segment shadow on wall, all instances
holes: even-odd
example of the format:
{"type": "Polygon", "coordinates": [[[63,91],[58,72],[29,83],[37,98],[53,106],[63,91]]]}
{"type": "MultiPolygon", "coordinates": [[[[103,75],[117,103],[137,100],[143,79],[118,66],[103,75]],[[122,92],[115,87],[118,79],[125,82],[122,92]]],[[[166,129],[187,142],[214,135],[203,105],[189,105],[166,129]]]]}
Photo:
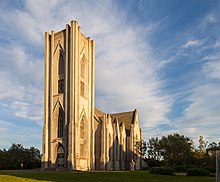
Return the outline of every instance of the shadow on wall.
{"type": "MultiPolygon", "coordinates": [[[[125,151],[123,150],[123,146],[118,142],[117,135],[116,138],[113,142],[110,148],[106,151],[105,155],[106,157],[104,158],[102,157],[101,152],[101,140],[96,140],[95,151],[96,151],[95,158],[95,169],[98,170],[130,170],[132,158],[135,163],[134,169],[137,170],[141,170],[142,168],[142,166],[140,156],[139,156],[132,151],[130,150],[125,151]]],[[[96,137],[100,139],[101,136],[99,131],[96,131],[96,137]]],[[[97,130],[100,129],[99,126],[97,130]]]]}

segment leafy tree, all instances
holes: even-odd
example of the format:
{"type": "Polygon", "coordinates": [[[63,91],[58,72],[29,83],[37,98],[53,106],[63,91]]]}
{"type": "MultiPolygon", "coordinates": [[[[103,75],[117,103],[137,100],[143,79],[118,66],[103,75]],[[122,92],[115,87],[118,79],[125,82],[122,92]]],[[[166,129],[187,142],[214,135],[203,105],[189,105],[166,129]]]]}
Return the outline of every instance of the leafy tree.
{"type": "Polygon", "coordinates": [[[145,156],[147,148],[146,143],[146,141],[142,140],[138,141],[135,143],[135,145],[136,153],[141,156],[143,156],[141,157],[145,156]]]}
{"type": "Polygon", "coordinates": [[[13,143],[11,147],[7,150],[9,151],[7,151],[10,157],[8,160],[9,160],[10,168],[11,169],[19,169],[21,165],[25,159],[25,155],[24,153],[25,149],[24,149],[23,145],[19,144],[15,144],[13,143]]]}
{"type": "Polygon", "coordinates": [[[208,141],[205,141],[203,136],[199,136],[199,144],[197,152],[198,152],[198,158],[200,159],[204,159],[206,155],[206,152],[205,151],[208,141]]]}
{"type": "Polygon", "coordinates": [[[219,151],[220,150],[220,146],[215,142],[211,142],[206,149],[206,162],[205,160],[206,165],[211,166],[215,168],[216,166],[216,151],[219,151]]]}
{"type": "Polygon", "coordinates": [[[165,165],[173,165],[171,166],[180,165],[185,165],[191,162],[193,158],[193,141],[189,138],[178,134],[176,133],[171,135],[163,136],[162,136],[160,140],[158,137],[149,139],[148,143],[147,144],[147,157],[146,161],[152,165],[159,166],[162,164],[165,165]]]}
{"type": "Polygon", "coordinates": [[[40,167],[40,163],[41,159],[40,150],[34,147],[31,147],[30,149],[22,147],[24,146],[20,144],[15,144],[13,143],[11,147],[7,150],[6,149],[0,150],[0,169],[23,169],[21,168],[28,169],[33,168],[40,167]]]}
{"type": "Polygon", "coordinates": [[[218,146],[216,142],[211,142],[208,146],[208,148],[206,150],[207,154],[211,156],[215,157],[216,154],[216,150],[220,150],[220,146],[218,146]]]}
{"type": "Polygon", "coordinates": [[[159,138],[157,137],[155,138],[153,138],[149,139],[149,140],[147,144],[147,157],[148,159],[157,160],[161,160],[161,149],[159,141],[159,138]]]}
{"type": "Polygon", "coordinates": [[[190,138],[183,136],[185,135],[180,135],[176,133],[171,135],[166,136],[162,136],[161,140],[159,142],[161,149],[161,154],[168,165],[173,165],[171,166],[180,165],[184,165],[188,163],[189,162],[192,155],[193,142],[192,141],[190,138]]]}

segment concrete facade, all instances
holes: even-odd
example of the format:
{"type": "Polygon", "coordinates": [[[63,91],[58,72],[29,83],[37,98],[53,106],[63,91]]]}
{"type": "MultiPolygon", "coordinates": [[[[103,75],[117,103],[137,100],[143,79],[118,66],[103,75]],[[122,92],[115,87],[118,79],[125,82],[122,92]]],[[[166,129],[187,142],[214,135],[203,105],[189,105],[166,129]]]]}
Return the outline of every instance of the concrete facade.
{"type": "Polygon", "coordinates": [[[66,29],[57,32],[45,33],[45,63],[44,67],[45,71],[44,84],[44,120],[42,150],[42,169],[61,169],[66,168],[72,170],[120,170],[129,169],[129,164],[133,158],[135,162],[135,167],[137,170],[141,169],[142,163],[141,157],[135,151],[135,142],[142,140],[142,135],[138,120],[138,114],[136,110],[130,112],[126,112],[113,114],[109,114],[94,108],[94,90],[95,42],[82,34],[76,21],[72,21],[70,25],[66,25],[66,29]]]}

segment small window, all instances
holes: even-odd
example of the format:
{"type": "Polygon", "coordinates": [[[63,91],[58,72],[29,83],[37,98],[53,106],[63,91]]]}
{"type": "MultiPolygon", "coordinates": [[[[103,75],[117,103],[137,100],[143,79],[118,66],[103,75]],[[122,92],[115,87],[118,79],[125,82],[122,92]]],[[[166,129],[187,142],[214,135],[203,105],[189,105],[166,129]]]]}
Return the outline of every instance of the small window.
{"type": "Polygon", "coordinates": [[[84,89],[85,91],[85,86],[83,82],[80,82],[80,95],[84,97],[85,96],[84,93],[85,95],[84,89]]]}

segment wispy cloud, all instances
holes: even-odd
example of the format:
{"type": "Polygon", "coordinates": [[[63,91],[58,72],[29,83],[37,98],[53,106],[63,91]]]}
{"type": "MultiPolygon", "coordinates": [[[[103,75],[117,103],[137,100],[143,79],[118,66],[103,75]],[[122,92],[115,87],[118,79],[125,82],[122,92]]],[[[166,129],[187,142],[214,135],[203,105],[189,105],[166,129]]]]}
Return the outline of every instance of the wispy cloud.
{"type": "Polygon", "coordinates": [[[41,149],[41,145],[39,141],[41,141],[41,135],[38,134],[41,132],[41,128],[31,127],[24,126],[19,124],[12,124],[11,121],[8,121],[8,122],[0,120],[0,134],[1,144],[1,148],[6,148],[6,149],[11,146],[12,143],[18,143],[22,144],[26,147],[29,147],[34,146],[40,149],[41,149]]]}
{"type": "MultiPolygon", "coordinates": [[[[220,116],[217,111],[220,107],[217,102],[219,85],[214,82],[219,79],[219,57],[216,53],[220,47],[219,41],[210,41],[214,37],[220,41],[219,35],[213,33],[218,32],[216,24],[219,20],[218,13],[207,12],[199,21],[188,27],[183,27],[184,32],[176,31],[172,41],[170,36],[169,30],[170,26],[169,22],[179,22],[170,20],[177,18],[170,14],[166,14],[164,20],[158,21],[148,21],[141,23],[136,23],[141,21],[141,16],[131,17],[131,13],[114,1],[97,1],[93,2],[87,1],[66,0],[62,1],[54,0],[46,3],[42,0],[30,1],[26,0],[22,6],[10,8],[2,8],[0,12],[0,37],[1,41],[0,46],[1,61],[0,76],[0,109],[16,118],[27,120],[33,123],[43,123],[43,54],[44,32],[53,30],[58,31],[64,29],[66,24],[74,19],[78,21],[83,33],[96,41],[96,106],[110,113],[138,109],[143,133],[146,138],[160,134],[168,134],[174,132],[184,132],[190,136],[197,136],[204,126],[208,128],[204,133],[210,137],[211,127],[215,125],[220,116]],[[167,116],[176,109],[174,104],[180,100],[190,103],[182,108],[181,116],[173,118],[167,116]],[[152,44],[152,38],[159,29],[160,38],[164,40],[163,48],[159,49],[160,43],[152,44]],[[215,31],[211,28],[215,25],[215,31]],[[164,129],[165,125],[170,127],[164,129]],[[209,30],[213,30],[211,35],[209,30]],[[138,22],[134,20],[139,18],[138,22]]],[[[139,9],[149,11],[148,7],[142,7],[145,3],[139,0],[139,9]]],[[[35,130],[38,134],[41,138],[41,130],[35,130]]],[[[6,136],[6,132],[0,136],[6,136]]]]}
{"type": "Polygon", "coordinates": [[[159,22],[146,26],[134,24],[127,19],[127,12],[120,9],[111,1],[98,1],[94,3],[87,1],[80,2],[72,1],[65,2],[55,1],[47,3],[40,1],[25,1],[24,9],[18,9],[11,11],[6,10],[1,12],[2,18],[1,20],[5,27],[2,31],[9,31],[13,43],[1,48],[1,56],[9,61],[4,63],[1,72],[3,80],[7,80],[7,83],[2,83],[0,90],[11,90],[8,88],[15,88],[7,93],[1,93],[1,103],[8,102],[7,106],[12,112],[14,116],[29,119],[33,121],[37,120],[42,122],[43,100],[43,58],[41,53],[37,55],[33,49],[39,48],[43,52],[43,36],[45,31],[53,30],[58,31],[65,28],[65,24],[70,22],[73,19],[78,20],[84,34],[91,37],[96,41],[96,105],[107,112],[117,112],[136,109],[140,110],[140,119],[142,127],[155,125],[158,123],[168,123],[166,115],[170,110],[172,103],[172,99],[167,94],[162,93],[161,89],[163,82],[157,74],[160,69],[159,60],[155,59],[153,55],[153,51],[147,39],[157,26],[159,22]]]}
{"type": "Polygon", "coordinates": [[[202,44],[201,41],[197,40],[189,40],[181,47],[186,48],[202,45],[200,44],[202,44]]]}
{"type": "MultiPolygon", "coordinates": [[[[42,91],[43,87],[43,64],[42,60],[39,60],[26,52],[24,48],[19,46],[11,45],[1,46],[0,52],[1,56],[1,68],[0,77],[1,75],[0,84],[0,102],[7,104],[4,108],[11,112],[9,113],[16,116],[38,121],[38,122],[42,122],[42,111],[43,95],[42,91]]],[[[4,107],[2,104],[0,108],[4,107]]]]}
{"type": "Polygon", "coordinates": [[[220,55],[217,60],[209,60],[209,62],[208,62],[203,66],[203,70],[205,73],[208,79],[209,78],[220,79],[220,55]]]}

